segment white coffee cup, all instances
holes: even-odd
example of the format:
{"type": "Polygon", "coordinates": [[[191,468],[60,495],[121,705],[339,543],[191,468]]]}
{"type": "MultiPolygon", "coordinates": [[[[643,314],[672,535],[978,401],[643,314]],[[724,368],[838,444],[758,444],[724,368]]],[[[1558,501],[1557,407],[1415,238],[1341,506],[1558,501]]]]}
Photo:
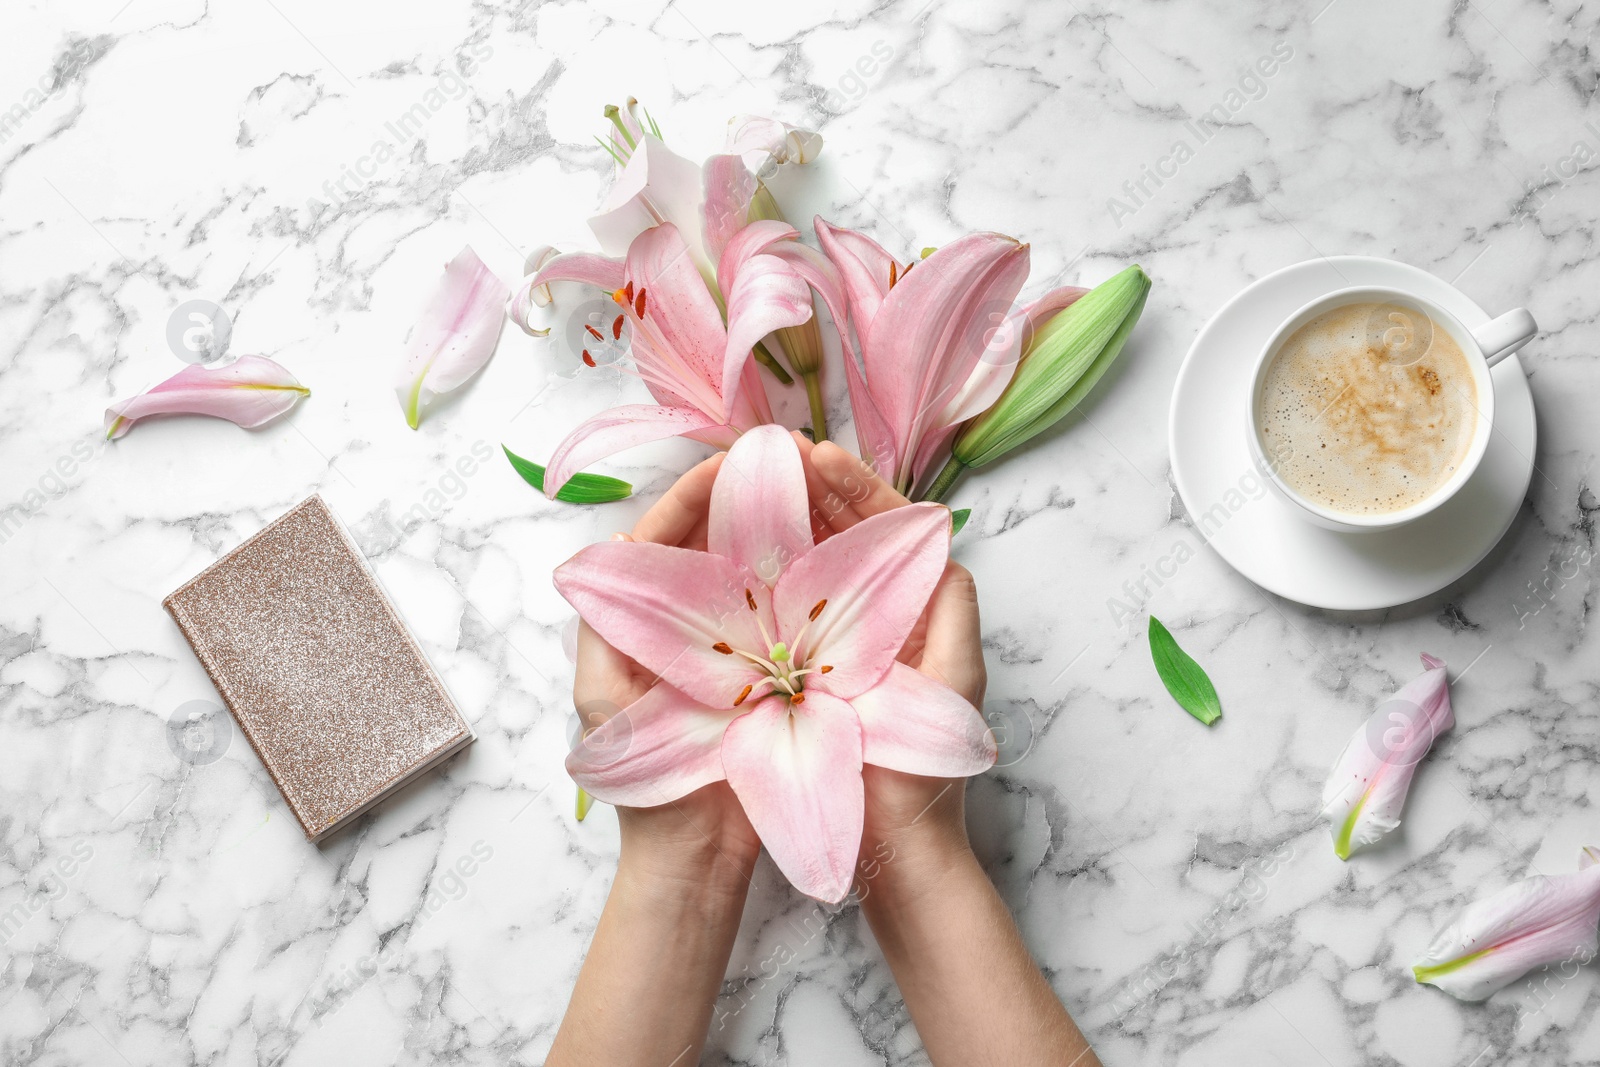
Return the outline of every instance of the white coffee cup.
{"type": "Polygon", "coordinates": [[[1247,437],[1252,459],[1274,491],[1316,525],[1339,531],[1356,532],[1384,530],[1401,526],[1433,511],[1452,497],[1476,470],[1489,443],[1494,417],[1494,390],[1489,368],[1525,345],[1538,332],[1534,318],[1525,308],[1516,308],[1471,331],[1452,314],[1434,302],[1405,291],[1381,287],[1360,287],[1335,291],[1307,303],[1284,322],[1267,341],[1256,362],[1247,409],[1247,437]],[[1263,441],[1261,411],[1266,374],[1286,341],[1313,319],[1337,308],[1363,303],[1392,306],[1398,313],[1397,326],[1404,329],[1427,328],[1446,331],[1456,342],[1471,368],[1476,388],[1477,424],[1465,457],[1448,479],[1420,501],[1395,511],[1378,513],[1341,512],[1306,498],[1284,482],[1263,441]]]}

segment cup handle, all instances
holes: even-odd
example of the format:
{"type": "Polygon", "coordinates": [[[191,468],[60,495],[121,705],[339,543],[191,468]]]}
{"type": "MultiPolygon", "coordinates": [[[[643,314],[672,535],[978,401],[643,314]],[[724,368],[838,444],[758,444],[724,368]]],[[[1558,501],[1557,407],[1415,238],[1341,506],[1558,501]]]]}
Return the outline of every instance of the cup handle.
{"type": "Polygon", "coordinates": [[[1473,336],[1484,355],[1487,364],[1492,367],[1508,356],[1521,348],[1537,334],[1538,327],[1530,312],[1524,308],[1517,308],[1505,313],[1472,331],[1473,336]]]}

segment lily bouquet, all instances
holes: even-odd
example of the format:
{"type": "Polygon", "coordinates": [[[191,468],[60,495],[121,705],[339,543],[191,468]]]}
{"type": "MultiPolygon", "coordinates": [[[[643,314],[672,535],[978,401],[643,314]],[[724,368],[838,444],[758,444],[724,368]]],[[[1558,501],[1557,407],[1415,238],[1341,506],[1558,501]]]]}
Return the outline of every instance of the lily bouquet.
{"type": "Polygon", "coordinates": [[[973,233],[903,260],[865,235],[816,218],[814,248],[786,221],[766,183],[780,168],[810,163],[822,148],[820,136],[770,119],[735,118],[724,151],[698,165],[668,149],[655,122],[632,101],[605,110],[612,126],[602,143],[621,171],[591,224],[599,252],[537,249],[507,303],[508,316],[530,335],[545,336],[558,290],[573,283],[599,289],[611,312],[584,325],[583,365],[614,364],[639,378],[650,399],[597,413],[569,431],[544,467],[513,455],[518,471],[552,498],[593,501],[626,495],[627,486],[584,469],[631,446],[682,435],[728,451],[712,489],[706,551],[623,540],[589,546],[555,571],[555,586],[599,636],[657,678],[652,688],[583,738],[566,763],[580,790],[580,819],[588,796],[626,806],[659,806],[726,779],[775,862],[798,889],[821,900],[840,901],[849,891],[864,824],[863,764],[927,776],[966,777],[993,766],[996,744],[978,710],[965,697],[897,660],[946,567],[953,528],[951,512],[938,504],[961,471],[992,462],[1061,419],[1116,359],[1142,309],[1150,280],[1134,266],[1094,290],[1063,285],[1022,300],[1031,265],[1029,246],[999,233],[973,233]],[[787,428],[777,425],[767,390],[803,383],[814,441],[827,437],[819,301],[837,341],[859,454],[885,481],[920,504],[894,509],[815,543],[803,460],[787,428]]]}
{"type": "Polygon", "coordinates": [[[757,426],[774,422],[767,381],[783,389],[799,378],[808,396],[812,440],[829,435],[823,388],[824,348],[816,313],[819,300],[837,337],[859,454],[902,494],[941,501],[961,471],[999,459],[1066,415],[1115,361],[1143,308],[1151,282],[1135,265],[1093,290],[1065,285],[1019,300],[1030,271],[1030,247],[1003,234],[979,232],[902,260],[866,235],[815,218],[815,248],[784,217],[765,181],[783,168],[811,163],[822,149],[821,136],[771,119],[746,116],[732,119],[724,151],[698,165],[668,148],[655,121],[631,101],[605,110],[612,127],[601,143],[622,169],[590,225],[601,251],[560,253],[546,246],[535,252],[507,307],[510,317],[529,334],[549,334],[540,321],[553,302],[552,284],[577,283],[599,289],[614,309],[609,323],[585,323],[584,364],[598,366],[597,353],[641,379],[653,402],[630,404],[599,413],[572,429],[537,477],[553,498],[584,468],[633,445],[683,435],[723,449],[757,426]]]}

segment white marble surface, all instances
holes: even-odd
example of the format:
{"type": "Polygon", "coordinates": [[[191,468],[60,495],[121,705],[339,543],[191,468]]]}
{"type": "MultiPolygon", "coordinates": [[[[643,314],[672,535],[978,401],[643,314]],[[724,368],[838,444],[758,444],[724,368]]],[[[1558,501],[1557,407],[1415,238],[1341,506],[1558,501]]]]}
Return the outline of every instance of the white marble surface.
{"type": "MultiPolygon", "coordinates": [[[[1600,977],[1593,968],[1472,1007],[1411,983],[1407,965],[1455,908],[1530,871],[1572,870],[1579,845],[1598,842],[1594,544],[1600,113],[1594,102],[1597,11],[1572,1],[1138,3],[939,0],[840,5],[524,3],[90,0],[69,6],[34,1],[0,16],[0,501],[0,920],[0,1060],[8,1064],[538,1063],[547,1049],[609,883],[617,842],[609,809],[577,825],[561,763],[571,718],[554,563],[630,521],[698,451],[685,443],[638,451],[607,467],[640,485],[637,501],[593,510],[546,504],[494,456],[462,478],[449,470],[478,446],[543,456],[578,418],[639,386],[591,374],[513,329],[483,377],[412,433],[388,388],[406,333],[440,265],[466,241],[509,278],[533,245],[587,246],[582,220],[609,177],[594,141],[600,103],[636,93],[685,152],[715,149],[726,116],[750,110],[818,123],[829,141],[820,165],[778,189],[793,218],[823,212],[904,251],[988,227],[1032,241],[1036,278],[1100,279],[1136,260],[1156,279],[1148,310],[1121,368],[1056,435],[961,487],[953,502],[976,509],[957,549],[983,588],[992,708],[1032,741],[971,787],[971,829],[1033,950],[1109,1065],[1600,1063],[1600,977]],[[1106,602],[1189,533],[1170,481],[1165,404],[1183,352],[1209,314],[1248,281],[1301,258],[1341,251],[1395,257],[1449,278],[1489,309],[1527,303],[1545,330],[1525,354],[1540,418],[1538,469],[1525,508],[1501,547],[1460,584],[1424,604],[1359,618],[1312,611],[1265,595],[1203,551],[1148,601],[1214,674],[1228,713],[1209,733],[1168,702],[1140,635],[1115,625],[1106,602]],[[480,735],[471,752],[322,849],[308,846],[242,738],[205,766],[175,759],[165,727],[177,707],[215,694],[158,602],[164,594],[312,490],[343,514],[480,735]],[[1458,727],[1419,774],[1403,831],[1382,850],[1341,865],[1314,815],[1325,770],[1376,699],[1413,674],[1424,649],[1470,671],[1455,687],[1458,727]],[[214,300],[232,315],[234,350],[273,355],[314,391],[287,420],[255,434],[210,419],[151,422],[107,449],[94,444],[105,404],[181,369],[165,342],[169,315],[187,299],[214,300]],[[424,101],[421,136],[395,139],[385,125],[424,101]],[[1289,57],[1259,82],[1246,71],[1275,49],[1289,57]],[[476,61],[465,82],[440,81],[463,55],[476,61]],[[1187,122],[1221,106],[1203,139],[1187,122]],[[384,524],[421,506],[402,534],[384,524]]],[[[706,1063],[916,1064],[926,1057],[856,910],[806,926],[812,907],[762,867],[706,1063]]]]}

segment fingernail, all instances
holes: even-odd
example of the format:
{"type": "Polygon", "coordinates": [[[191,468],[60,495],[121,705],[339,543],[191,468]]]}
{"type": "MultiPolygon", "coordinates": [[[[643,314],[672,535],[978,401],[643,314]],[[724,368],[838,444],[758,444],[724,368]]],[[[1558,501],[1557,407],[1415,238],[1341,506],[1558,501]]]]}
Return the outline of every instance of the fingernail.
{"type": "Polygon", "coordinates": [[[623,533],[614,533],[610,539],[612,541],[624,541],[628,540],[627,535],[623,533]]]}

